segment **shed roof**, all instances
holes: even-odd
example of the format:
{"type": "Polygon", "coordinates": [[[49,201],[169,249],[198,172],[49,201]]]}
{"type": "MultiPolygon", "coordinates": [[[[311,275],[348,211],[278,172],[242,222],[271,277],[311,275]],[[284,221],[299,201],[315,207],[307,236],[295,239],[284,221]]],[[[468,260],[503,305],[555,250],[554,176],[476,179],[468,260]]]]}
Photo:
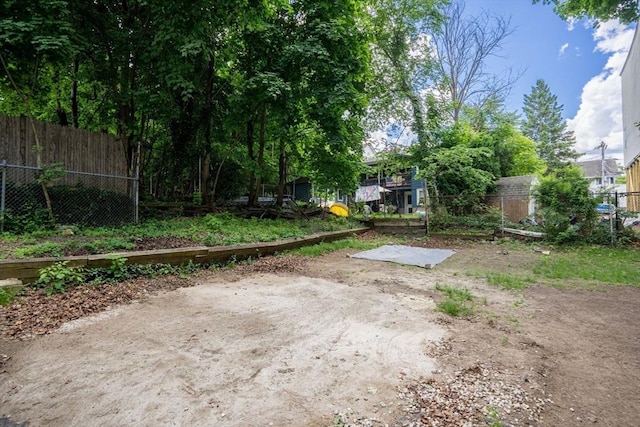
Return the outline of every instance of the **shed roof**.
{"type": "Polygon", "coordinates": [[[523,175],[524,176],[501,177],[496,182],[496,190],[495,194],[500,195],[529,195],[533,186],[538,184],[539,181],[536,175],[523,175]]]}

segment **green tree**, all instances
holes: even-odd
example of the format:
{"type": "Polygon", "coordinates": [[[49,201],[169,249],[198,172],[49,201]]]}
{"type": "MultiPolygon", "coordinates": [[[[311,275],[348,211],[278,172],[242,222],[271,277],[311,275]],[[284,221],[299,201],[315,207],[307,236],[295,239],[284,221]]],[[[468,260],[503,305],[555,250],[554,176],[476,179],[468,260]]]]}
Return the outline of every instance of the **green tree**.
{"type": "Polygon", "coordinates": [[[373,46],[373,67],[375,76],[369,89],[372,95],[371,115],[374,127],[386,126],[389,117],[399,118],[410,123],[419,143],[426,144],[428,139],[426,125],[429,106],[419,93],[433,83],[433,71],[436,65],[430,52],[430,47],[426,35],[438,32],[444,18],[439,10],[445,4],[445,0],[373,0],[370,12],[370,19],[374,41],[373,46]]]}
{"type": "Polygon", "coordinates": [[[595,207],[597,203],[596,199],[590,196],[589,183],[584,177],[580,169],[573,164],[556,170],[542,179],[536,190],[536,200],[540,204],[545,230],[549,238],[560,243],[568,243],[575,240],[580,236],[588,236],[592,234],[597,217],[595,207]]]}
{"type": "Polygon", "coordinates": [[[363,133],[361,119],[367,104],[366,86],[370,78],[369,29],[365,2],[353,0],[251,0],[195,0],[186,7],[181,2],[133,0],[122,2],[72,0],[10,1],[0,4],[0,57],[4,64],[0,82],[2,111],[17,114],[32,111],[34,117],[118,135],[127,149],[127,162],[133,174],[139,161],[142,167],[142,188],[150,188],[154,197],[180,199],[201,188],[204,196],[232,197],[241,184],[255,200],[262,183],[277,184],[280,194],[293,167],[321,181],[325,186],[350,189],[356,182],[363,133]]]}
{"type": "Polygon", "coordinates": [[[563,106],[558,104],[556,95],[552,94],[548,86],[543,80],[539,79],[533,87],[531,93],[524,96],[523,110],[525,118],[522,124],[522,133],[536,142],[536,151],[539,157],[547,163],[549,172],[559,169],[578,156],[573,147],[575,140],[573,133],[567,130],[566,123],[562,118],[563,106]]]}
{"type": "Polygon", "coordinates": [[[491,169],[497,177],[537,174],[543,173],[546,167],[543,161],[537,156],[534,141],[524,135],[518,128],[519,118],[517,114],[505,112],[502,102],[497,96],[492,96],[480,107],[465,107],[463,111],[462,120],[469,123],[470,129],[478,133],[477,140],[484,141],[479,146],[485,146],[491,149],[493,153],[493,161],[497,168],[491,169]]]}
{"type": "Polygon", "coordinates": [[[482,199],[494,182],[499,172],[499,163],[495,157],[491,139],[487,134],[476,132],[466,123],[460,122],[436,131],[439,144],[426,148],[417,144],[411,147],[410,151],[413,164],[419,167],[419,178],[426,179],[433,203],[448,207],[458,214],[473,212],[480,204],[482,199]]]}
{"type": "Polygon", "coordinates": [[[630,24],[637,20],[640,16],[640,6],[638,0],[537,0],[533,0],[533,3],[553,4],[555,12],[564,19],[575,18],[582,18],[586,17],[594,19],[597,21],[604,21],[612,19],[616,19],[625,24],[630,24]]]}

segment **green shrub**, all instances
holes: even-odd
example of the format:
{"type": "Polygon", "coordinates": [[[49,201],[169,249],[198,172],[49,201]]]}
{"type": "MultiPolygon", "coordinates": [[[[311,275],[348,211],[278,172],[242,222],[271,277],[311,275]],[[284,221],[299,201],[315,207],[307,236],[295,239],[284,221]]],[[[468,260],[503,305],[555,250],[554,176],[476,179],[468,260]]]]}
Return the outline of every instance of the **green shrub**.
{"type": "Polygon", "coordinates": [[[64,261],[60,262],[57,262],[50,266],[40,270],[39,279],[32,285],[36,287],[44,288],[48,296],[57,293],[64,293],[67,286],[72,285],[78,285],[84,282],[84,276],[82,268],[75,268],[67,267],[68,261],[64,261]]]}
{"type": "Polygon", "coordinates": [[[581,237],[590,236],[593,232],[597,217],[595,209],[597,201],[590,196],[589,183],[583,176],[581,171],[574,164],[557,170],[552,174],[543,178],[535,191],[537,200],[541,206],[543,224],[547,239],[555,243],[562,244],[574,243],[581,237]]]}
{"type": "MultiPolygon", "coordinates": [[[[481,213],[470,215],[465,215],[455,216],[450,214],[445,211],[440,211],[437,213],[432,213],[429,220],[429,225],[432,230],[446,230],[452,228],[470,228],[484,230],[494,230],[499,229],[502,225],[502,215],[499,209],[488,207],[481,213]]],[[[514,225],[508,221],[505,221],[507,226],[514,225]]]]}

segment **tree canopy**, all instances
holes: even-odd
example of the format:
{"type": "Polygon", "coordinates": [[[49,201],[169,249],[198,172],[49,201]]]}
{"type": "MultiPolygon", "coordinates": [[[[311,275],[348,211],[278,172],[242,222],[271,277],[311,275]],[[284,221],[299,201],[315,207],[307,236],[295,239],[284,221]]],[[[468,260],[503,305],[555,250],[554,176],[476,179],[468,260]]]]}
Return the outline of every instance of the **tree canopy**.
{"type": "Polygon", "coordinates": [[[575,139],[572,132],[567,130],[566,123],[562,117],[563,106],[558,104],[557,96],[553,94],[544,80],[539,79],[532,88],[531,93],[524,96],[523,111],[525,115],[522,125],[523,134],[535,141],[537,155],[547,163],[549,171],[561,168],[570,161],[578,157],[574,149],[575,139]]]}
{"type": "Polygon", "coordinates": [[[265,186],[282,193],[285,181],[303,175],[312,176],[320,187],[353,189],[357,180],[363,132],[360,119],[368,103],[365,89],[370,77],[369,31],[365,3],[354,0],[259,0],[244,2],[229,0],[197,0],[186,5],[169,1],[113,1],[49,0],[26,2],[9,0],[0,6],[0,57],[4,65],[0,77],[1,113],[25,114],[35,118],[118,135],[125,146],[132,174],[139,161],[142,180],[157,198],[179,198],[196,191],[221,197],[239,186],[220,183],[241,182],[253,201],[265,186]]]}
{"type": "Polygon", "coordinates": [[[485,14],[472,21],[466,18],[462,1],[430,0],[195,0],[188,5],[168,1],[44,0],[36,2],[9,0],[0,5],[0,113],[19,114],[64,125],[117,135],[124,146],[131,175],[139,168],[141,184],[148,196],[163,200],[186,200],[198,194],[206,204],[246,193],[253,204],[263,192],[283,195],[286,182],[301,177],[310,178],[318,188],[354,190],[362,164],[362,147],[366,126],[381,128],[389,117],[408,124],[416,136],[415,145],[408,150],[409,157],[441,194],[465,193],[479,195],[491,189],[492,181],[501,176],[541,172],[539,141],[520,131],[514,114],[505,112],[501,100],[513,80],[511,76],[495,76],[485,71],[485,61],[513,31],[508,18],[485,14]]]}
{"type": "Polygon", "coordinates": [[[629,24],[637,21],[640,16],[640,5],[638,0],[532,0],[535,3],[553,4],[555,12],[564,19],[577,18],[589,18],[594,19],[598,22],[612,19],[616,19],[625,24],[629,24]]]}

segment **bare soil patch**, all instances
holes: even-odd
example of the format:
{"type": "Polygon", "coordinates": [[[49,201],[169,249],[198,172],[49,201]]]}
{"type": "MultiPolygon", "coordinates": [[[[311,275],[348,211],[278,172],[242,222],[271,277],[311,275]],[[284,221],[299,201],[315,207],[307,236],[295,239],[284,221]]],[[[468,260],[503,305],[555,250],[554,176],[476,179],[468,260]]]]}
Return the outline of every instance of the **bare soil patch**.
{"type": "Polygon", "coordinates": [[[496,410],[504,425],[576,426],[580,425],[635,426],[640,418],[640,331],[640,288],[612,286],[593,291],[533,285],[523,292],[511,292],[488,286],[480,273],[486,270],[518,271],[533,264],[541,254],[526,248],[505,247],[484,243],[431,241],[431,247],[455,248],[459,253],[432,270],[348,258],[347,250],[312,259],[292,256],[267,258],[231,269],[203,272],[188,279],[167,277],[70,292],[51,299],[32,295],[21,303],[55,322],[28,325],[27,319],[16,325],[20,308],[0,308],[4,336],[0,345],[0,413],[17,422],[29,421],[31,426],[118,425],[330,426],[339,423],[363,426],[489,425],[496,410]],[[468,288],[478,298],[475,317],[455,319],[433,310],[441,296],[434,288],[437,283],[468,288]]]}

